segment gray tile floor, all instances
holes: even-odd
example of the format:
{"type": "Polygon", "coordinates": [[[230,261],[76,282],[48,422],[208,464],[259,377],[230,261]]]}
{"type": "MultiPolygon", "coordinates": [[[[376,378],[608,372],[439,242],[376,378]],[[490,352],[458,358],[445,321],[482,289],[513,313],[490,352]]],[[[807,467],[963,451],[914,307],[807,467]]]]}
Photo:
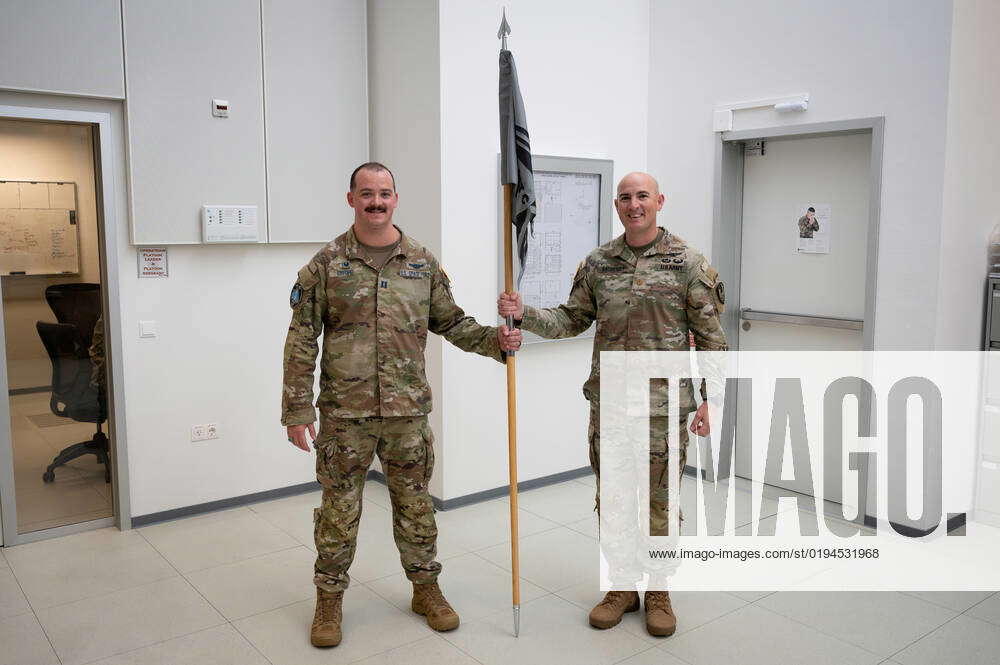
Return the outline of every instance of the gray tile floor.
{"type": "Polygon", "coordinates": [[[583,479],[522,493],[520,525],[522,617],[520,638],[512,637],[506,499],[500,499],[439,514],[442,587],[463,618],[459,630],[438,635],[408,609],[410,591],[392,541],[388,495],[383,485],[368,482],[352,585],[345,598],[345,641],[333,650],[316,650],[307,642],[313,607],[311,510],[319,496],[313,493],[124,532],[106,529],[0,550],[0,665],[66,664],[137,665],[298,665],[343,663],[464,665],[514,663],[605,665],[838,664],[954,665],[1000,663],[1000,595],[989,593],[780,593],[673,592],[679,626],[673,638],[654,638],[645,633],[641,613],[631,614],[614,630],[598,631],[587,626],[586,612],[601,597],[596,584],[597,534],[585,504],[591,499],[592,479],[583,479]]]}
{"type": "Polygon", "coordinates": [[[104,481],[104,468],[93,455],[86,455],[56,469],[54,482],[44,483],[41,476],[57,454],[65,447],[91,438],[96,430],[95,425],[55,416],[49,406],[50,392],[13,395],[9,397],[13,450],[18,532],[24,533],[112,516],[112,486],[104,481]],[[47,420],[57,424],[40,427],[38,422],[47,420]]]}

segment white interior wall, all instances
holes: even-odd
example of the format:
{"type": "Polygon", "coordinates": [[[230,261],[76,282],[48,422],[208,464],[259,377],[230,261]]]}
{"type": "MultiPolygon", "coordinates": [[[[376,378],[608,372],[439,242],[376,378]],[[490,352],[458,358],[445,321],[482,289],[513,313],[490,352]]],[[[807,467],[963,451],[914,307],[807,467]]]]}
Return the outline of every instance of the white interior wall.
{"type": "MultiPolygon", "coordinates": [[[[370,155],[372,160],[384,163],[393,171],[399,196],[399,206],[394,214],[394,223],[441,258],[441,126],[438,0],[414,0],[405,4],[387,0],[368,0],[368,44],[370,116],[370,155]]],[[[444,449],[442,432],[443,392],[441,375],[442,339],[436,335],[428,335],[426,351],[426,371],[434,402],[434,409],[428,419],[437,437],[435,470],[431,480],[431,494],[440,498],[443,494],[444,449]]]]}
{"type": "Polygon", "coordinates": [[[934,313],[927,307],[937,299],[951,27],[951,0],[912,2],[905,0],[845,0],[840,2],[784,0],[768,3],[750,3],[734,0],[697,4],[675,0],[652,2],[649,165],[668,196],[665,212],[667,224],[703,251],[710,253],[714,187],[714,142],[711,113],[715,105],[804,92],[810,95],[808,112],[780,115],[770,110],[735,112],[735,130],[876,116],[885,116],[875,345],[879,349],[928,349],[934,347],[934,313]]]}
{"type": "Polygon", "coordinates": [[[51,284],[73,282],[100,282],[93,151],[91,128],[78,125],[7,120],[0,120],[0,155],[4,155],[0,171],[0,180],[57,181],[75,182],[77,186],[78,230],[81,271],[79,275],[3,277],[3,309],[9,389],[29,388],[49,385],[51,378],[51,366],[35,327],[36,320],[55,322],[55,317],[44,298],[44,290],[51,284]]]}
{"type": "Polygon", "coordinates": [[[997,83],[997,73],[1000,69],[1000,45],[995,36],[1000,23],[1000,4],[994,0],[956,0],[954,8],[944,187],[944,208],[940,233],[940,280],[936,319],[936,348],[946,350],[972,350],[981,348],[984,317],[984,287],[988,238],[993,227],[1000,223],[1000,207],[996,201],[997,184],[1000,173],[1000,140],[995,127],[995,118],[1000,105],[1000,87],[997,83]]]}
{"type": "MultiPolygon", "coordinates": [[[[649,59],[649,0],[608,3],[596,0],[499,1],[469,2],[441,0],[441,121],[442,261],[452,278],[456,301],[483,324],[496,322],[498,174],[498,26],[504,5],[513,31],[508,44],[515,56],[533,153],[614,160],[616,181],[627,172],[646,168],[649,59]]],[[[529,345],[517,356],[520,481],[587,466],[587,406],[580,389],[589,372],[592,340],[584,339],[529,345]]],[[[444,418],[444,498],[451,498],[508,484],[505,371],[500,364],[444,345],[444,399],[437,402],[444,418]]],[[[622,230],[615,216],[615,236],[622,230]]]]}

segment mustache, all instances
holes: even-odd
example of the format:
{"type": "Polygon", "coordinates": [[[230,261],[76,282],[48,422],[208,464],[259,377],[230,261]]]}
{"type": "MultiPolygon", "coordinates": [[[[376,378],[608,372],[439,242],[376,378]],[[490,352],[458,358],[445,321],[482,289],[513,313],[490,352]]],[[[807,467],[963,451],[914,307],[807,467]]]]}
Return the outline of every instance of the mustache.
{"type": "Polygon", "coordinates": [[[387,212],[387,208],[384,206],[370,206],[365,208],[365,212],[370,213],[380,212],[383,213],[387,212]]]}

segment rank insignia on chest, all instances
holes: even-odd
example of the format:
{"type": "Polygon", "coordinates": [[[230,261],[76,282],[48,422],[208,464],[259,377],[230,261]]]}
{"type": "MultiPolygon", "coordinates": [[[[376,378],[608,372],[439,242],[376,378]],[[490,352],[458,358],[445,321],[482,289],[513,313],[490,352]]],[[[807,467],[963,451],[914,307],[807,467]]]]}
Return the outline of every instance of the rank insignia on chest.
{"type": "Polygon", "coordinates": [[[383,279],[379,281],[379,287],[382,288],[388,288],[388,281],[383,279]]]}
{"type": "Polygon", "coordinates": [[[400,270],[399,273],[400,276],[409,279],[421,279],[426,278],[430,276],[430,271],[408,270],[400,270]]]}
{"type": "Polygon", "coordinates": [[[289,301],[292,308],[296,307],[301,301],[303,293],[303,287],[297,282],[293,287],[291,291],[289,301]]]}

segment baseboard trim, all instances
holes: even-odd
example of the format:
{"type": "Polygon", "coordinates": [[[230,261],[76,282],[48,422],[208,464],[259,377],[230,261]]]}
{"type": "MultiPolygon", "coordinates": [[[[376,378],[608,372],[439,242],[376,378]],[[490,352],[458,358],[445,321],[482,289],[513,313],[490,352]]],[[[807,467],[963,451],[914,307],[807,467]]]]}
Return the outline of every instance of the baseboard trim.
{"type": "MultiPolygon", "coordinates": [[[[316,481],[214,501],[133,517],[131,525],[135,528],[183,518],[311,492],[320,489],[316,481]]],[[[509,494],[509,485],[499,487],[445,500],[432,496],[435,509],[445,511],[491,500],[509,494]]],[[[591,475],[591,467],[582,467],[518,483],[518,491],[527,491],[591,475]]],[[[918,529],[909,526],[892,523],[892,528],[901,535],[917,538],[929,535],[935,529],[918,529]]],[[[948,534],[966,526],[966,513],[949,513],[946,525],[948,534]]],[[[367,478],[385,484],[385,476],[379,471],[369,470],[367,478]]],[[[864,525],[873,528],[877,528],[877,518],[865,514],[864,525]]],[[[693,466],[685,466],[684,475],[695,476],[696,472],[693,466]]]]}
{"type": "MultiPolygon", "coordinates": [[[[315,481],[296,485],[214,501],[132,517],[132,527],[136,528],[197,515],[298,495],[318,490],[320,486],[315,481]]],[[[446,500],[431,496],[436,509],[445,511],[494,499],[509,494],[509,485],[446,500]]],[[[525,491],[563,482],[588,475],[592,472],[588,466],[576,469],[517,483],[519,491],[525,491]]],[[[369,470],[367,478],[385,484],[385,476],[379,471],[369,470]]]]}
{"type": "Polygon", "coordinates": [[[139,516],[132,517],[132,527],[136,528],[206,513],[302,494],[317,490],[320,486],[316,481],[223,499],[139,516]]]}
{"type": "MultiPolygon", "coordinates": [[[[893,522],[889,522],[890,528],[900,535],[913,538],[919,538],[924,537],[934,532],[939,525],[929,529],[919,529],[911,526],[893,522]]],[[[948,513],[948,518],[946,522],[946,534],[958,536],[964,535],[964,528],[966,524],[966,513],[948,513]]],[[[869,515],[865,515],[865,525],[876,529],[877,519],[869,515]]]]}
{"type": "MultiPolygon", "coordinates": [[[[445,511],[486,501],[508,495],[510,490],[510,484],[442,501],[436,497],[432,497],[436,508],[445,511]]],[[[587,476],[593,472],[588,466],[517,483],[519,492],[543,487],[587,476]]]]}

